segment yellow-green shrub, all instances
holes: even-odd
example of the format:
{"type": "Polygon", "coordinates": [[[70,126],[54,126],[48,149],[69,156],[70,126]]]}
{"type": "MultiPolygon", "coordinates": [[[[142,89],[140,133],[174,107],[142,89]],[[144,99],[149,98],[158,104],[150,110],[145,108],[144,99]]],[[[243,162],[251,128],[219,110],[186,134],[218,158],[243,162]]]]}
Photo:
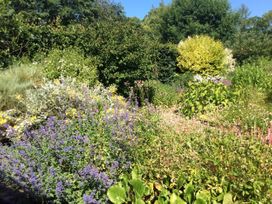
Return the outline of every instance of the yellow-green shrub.
{"type": "Polygon", "coordinates": [[[178,63],[178,67],[182,70],[188,70],[197,73],[205,75],[217,75],[225,71],[226,67],[226,53],[223,44],[219,41],[217,41],[212,38],[208,36],[193,36],[195,37],[190,37],[184,41],[181,41],[178,46],[179,57],[177,59],[178,63]]]}

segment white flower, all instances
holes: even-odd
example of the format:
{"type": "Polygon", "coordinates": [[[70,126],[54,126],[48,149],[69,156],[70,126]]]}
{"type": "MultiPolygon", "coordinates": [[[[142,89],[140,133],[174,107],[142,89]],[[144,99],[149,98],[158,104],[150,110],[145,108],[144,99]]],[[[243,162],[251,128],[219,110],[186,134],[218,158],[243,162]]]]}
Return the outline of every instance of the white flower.
{"type": "Polygon", "coordinates": [[[198,75],[194,75],[194,80],[200,82],[204,81],[203,80],[203,77],[202,76],[197,74],[198,75]]]}

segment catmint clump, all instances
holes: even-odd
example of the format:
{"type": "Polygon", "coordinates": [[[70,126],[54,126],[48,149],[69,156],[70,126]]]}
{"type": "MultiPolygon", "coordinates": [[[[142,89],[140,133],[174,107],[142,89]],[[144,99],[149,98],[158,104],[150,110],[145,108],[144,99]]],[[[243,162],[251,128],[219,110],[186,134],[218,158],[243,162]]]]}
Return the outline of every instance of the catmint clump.
{"type": "Polygon", "coordinates": [[[17,138],[19,134],[19,139],[12,139],[10,146],[6,145],[1,145],[0,150],[0,170],[6,177],[10,178],[26,191],[33,193],[37,196],[44,198],[55,203],[108,203],[106,193],[108,188],[115,183],[120,174],[127,171],[130,167],[133,160],[133,150],[137,143],[136,124],[137,120],[136,113],[131,109],[123,98],[100,86],[95,87],[91,89],[83,84],[75,84],[72,80],[62,79],[59,83],[49,82],[36,90],[32,93],[28,93],[28,111],[25,117],[28,118],[36,114],[40,121],[34,125],[26,125],[22,131],[17,131],[15,127],[10,125],[9,130],[17,138]],[[75,111],[73,114],[65,111],[68,107],[75,111]]]}

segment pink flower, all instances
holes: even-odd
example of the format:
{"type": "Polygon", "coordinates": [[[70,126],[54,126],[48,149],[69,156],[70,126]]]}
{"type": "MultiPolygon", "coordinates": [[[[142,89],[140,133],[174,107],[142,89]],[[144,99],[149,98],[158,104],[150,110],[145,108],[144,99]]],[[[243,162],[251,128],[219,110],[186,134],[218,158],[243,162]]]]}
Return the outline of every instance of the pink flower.
{"type": "Polygon", "coordinates": [[[271,121],[270,126],[268,129],[268,134],[266,140],[268,143],[268,144],[272,145],[272,135],[271,131],[272,127],[272,123],[271,121]]]}

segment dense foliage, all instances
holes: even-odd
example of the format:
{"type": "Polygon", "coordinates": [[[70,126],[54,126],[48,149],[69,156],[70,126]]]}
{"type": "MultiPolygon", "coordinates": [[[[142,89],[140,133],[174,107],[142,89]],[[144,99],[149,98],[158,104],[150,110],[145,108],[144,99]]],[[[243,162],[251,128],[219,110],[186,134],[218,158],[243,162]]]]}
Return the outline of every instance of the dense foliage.
{"type": "Polygon", "coordinates": [[[47,83],[38,89],[33,93],[29,93],[27,104],[27,113],[20,117],[31,117],[33,124],[23,124],[23,130],[17,128],[19,124],[14,125],[11,121],[6,120],[7,136],[12,142],[12,146],[1,146],[1,161],[0,170],[7,176],[12,178],[22,187],[26,190],[36,192],[37,196],[51,200],[57,203],[69,202],[83,203],[83,200],[90,198],[96,199],[103,203],[106,199],[103,193],[114,181],[119,172],[128,168],[133,158],[130,152],[137,141],[134,129],[135,118],[126,105],[122,98],[115,97],[112,93],[107,90],[100,87],[90,90],[87,86],[75,84],[75,82],[67,80],[62,80],[57,83],[47,83]]]}
{"type": "Polygon", "coordinates": [[[230,11],[230,6],[228,0],[185,0],[187,1],[179,0],[175,0],[169,5],[161,4],[159,8],[151,10],[147,17],[145,19],[147,26],[157,34],[159,35],[159,39],[165,42],[172,42],[177,43],[180,39],[184,39],[189,36],[201,34],[207,34],[218,39],[226,40],[232,37],[233,33],[235,33],[235,22],[237,18],[235,14],[230,11]]]}
{"type": "Polygon", "coordinates": [[[199,189],[191,183],[187,183],[186,179],[181,177],[176,181],[168,181],[168,185],[161,185],[157,183],[150,183],[148,184],[142,180],[141,176],[134,170],[130,176],[123,176],[121,182],[113,186],[109,189],[107,194],[112,203],[117,204],[130,202],[135,203],[147,203],[164,204],[168,203],[173,204],[183,204],[190,203],[188,204],[196,203],[196,204],[216,202],[217,203],[229,203],[233,202],[233,196],[229,193],[222,193],[218,195],[213,195],[207,190],[201,190],[199,189]]]}
{"type": "Polygon", "coordinates": [[[76,1],[25,1],[14,0],[10,1],[3,1],[4,6],[16,13],[21,15],[24,17],[25,21],[36,24],[48,24],[55,23],[58,21],[65,25],[76,22],[84,22],[89,23],[99,19],[112,18],[120,18],[124,17],[123,9],[120,5],[111,3],[106,0],[90,0],[86,1],[82,0],[76,1]]]}
{"type": "Polygon", "coordinates": [[[37,86],[41,83],[42,79],[42,72],[41,68],[36,65],[32,64],[25,64],[21,65],[16,65],[8,70],[2,71],[0,71],[0,98],[1,102],[0,106],[0,110],[7,110],[16,107],[20,108],[18,107],[23,108],[21,103],[20,103],[19,99],[24,99],[24,97],[26,90],[33,88],[37,86]]]}
{"type": "Polygon", "coordinates": [[[222,107],[227,106],[234,102],[239,95],[239,92],[231,90],[230,89],[230,88],[225,85],[221,83],[216,83],[206,80],[208,81],[204,81],[190,84],[187,91],[186,92],[183,97],[183,105],[181,108],[181,112],[185,115],[190,117],[197,113],[202,113],[211,110],[216,107],[220,106],[222,107]]]}
{"type": "Polygon", "coordinates": [[[155,140],[151,145],[153,152],[157,151],[160,153],[147,155],[147,160],[141,164],[142,168],[149,173],[148,175],[149,181],[155,181],[155,186],[161,186],[160,189],[170,189],[177,193],[183,195],[184,191],[176,186],[183,186],[190,182],[194,187],[195,191],[206,189],[218,203],[224,194],[231,192],[234,199],[246,202],[269,202],[271,199],[271,164],[269,158],[271,154],[271,146],[266,146],[259,140],[255,138],[238,137],[233,135],[217,133],[217,130],[207,129],[196,134],[198,126],[194,126],[190,128],[196,133],[188,133],[176,134],[168,130],[163,132],[160,136],[159,142],[155,140]]]}
{"type": "MultiPolygon", "coordinates": [[[[149,45],[149,39],[138,20],[126,20],[128,21],[108,22],[103,22],[96,26],[96,39],[92,42],[84,45],[87,54],[98,56],[100,63],[98,69],[99,80],[105,85],[108,86],[112,84],[116,84],[119,91],[128,95],[128,87],[133,86],[134,82],[133,81],[151,79],[154,68],[153,58],[154,52],[149,45]]],[[[86,42],[90,40],[86,38],[86,42]]]]}
{"type": "Polygon", "coordinates": [[[217,75],[221,74],[226,70],[226,66],[225,62],[226,55],[223,44],[219,41],[214,40],[208,36],[193,36],[195,37],[190,37],[184,41],[181,41],[178,46],[179,55],[177,59],[178,64],[179,68],[185,71],[189,71],[200,74],[207,75],[217,75]]]}
{"type": "Polygon", "coordinates": [[[271,81],[272,74],[271,61],[270,61],[266,59],[259,59],[259,60],[253,63],[247,63],[242,66],[237,68],[235,72],[232,75],[232,80],[234,85],[238,85],[246,88],[251,87],[267,90],[272,88],[272,79],[271,81]]]}
{"type": "Polygon", "coordinates": [[[242,7],[239,12],[240,18],[240,22],[238,28],[239,28],[232,39],[231,38],[228,44],[232,47],[234,51],[234,55],[239,62],[249,59],[256,59],[262,56],[271,58],[272,48],[271,50],[272,34],[272,26],[271,22],[272,18],[272,12],[270,11],[266,13],[261,17],[249,17],[249,12],[246,7],[242,7]]]}
{"type": "MultiPolygon", "coordinates": [[[[0,1],[0,42],[1,48],[0,57],[1,63],[0,65],[5,67],[11,63],[14,58],[25,56],[32,58],[36,53],[38,51],[48,52],[54,46],[60,47],[60,48],[72,46],[72,41],[79,36],[77,35],[69,35],[69,31],[72,30],[67,27],[74,25],[84,25],[92,27],[99,21],[106,20],[121,20],[125,18],[124,16],[122,7],[117,4],[111,3],[107,0],[69,1],[20,1],[14,0],[10,1],[0,1]]],[[[76,33],[74,29],[74,34],[76,33]]]]}
{"type": "Polygon", "coordinates": [[[163,106],[170,107],[179,103],[180,99],[180,93],[178,93],[178,90],[176,86],[167,84],[164,84],[159,81],[153,80],[148,80],[150,81],[143,82],[139,81],[135,86],[133,90],[133,96],[137,103],[141,106],[145,104],[151,103],[157,106],[163,106]]]}
{"type": "Polygon", "coordinates": [[[151,10],[144,20],[126,17],[121,5],[108,0],[80,0],[76,1],[52,0],[1,0],[0,5],[0,202],[5,204],[17,189],[30,199],[25,203],[47,203],[106,204],[115,203],[195,204],[270,203],[272,199],[272,110],[271,11],[260,17],[249,17],[247,8],[243,5],[239,11],[232,11],[228,0],[174,0],[166,6],[162,1],[159,7],[151,10]],[[11,190],[6,191],[2,186],[11,190]]]}
{"type": "Polygon", "coordinates": [[[41,65],[47,78],[52,79],[57,79],[61,77],[61,76],[66,77],[72,77],[77,79],[81,82],[84,82],[92,86],[96,83],[98,79],[97,72],[98,61],[95,57],[93,58],[90,57],[86,58],[78,49],[74,48],[67,48],[69,49],[61,50],[55,49],[49,52],[48,56],[44,59],[41,65]]]}

